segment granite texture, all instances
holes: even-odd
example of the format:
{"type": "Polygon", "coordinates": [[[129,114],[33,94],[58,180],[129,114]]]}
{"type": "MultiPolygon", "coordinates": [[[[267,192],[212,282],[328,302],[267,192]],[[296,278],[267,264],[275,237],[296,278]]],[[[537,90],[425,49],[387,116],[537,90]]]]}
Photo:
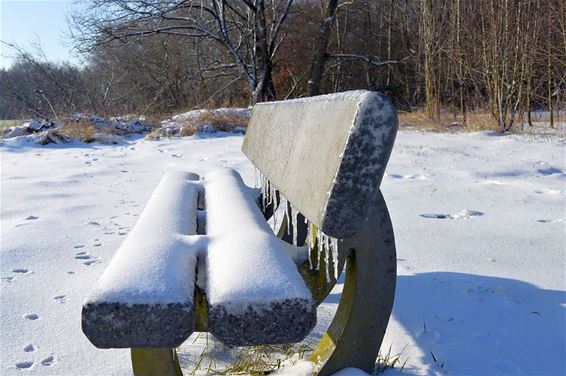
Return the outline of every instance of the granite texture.
{"type": "Polygon", "coordinates": [[[246,346],[262,344],[280,344],[301,342],[316,325],[316,306],[312,300],[291,299],[278,302],[274,302],[267,304],[259,304],[251,305],[244,311],[232,311],[230,304],[209,306],[208,317],[209,331],[223,343],[233,346],[246,346]]]}
{"type": "Polygon", "coordinates": [[[174,348],[182,344],[194,331],[194,308],[192,304],[184,304],[173,303],[161,305],[153,305],[109,303],[92,303],[83,305],[82,318],[82,329],[84,333],[94,346],[101,348],[174,348]]]}
{"type": "Polygon", "coordinates": [[[352,236],[361,226],[368,214],[369,203],[374,201],[386,168],[392,149],[398,127],[397,115],[393,106],[386,98],[376,93],[365,96],[361,104],[341,159],[332,188],[329,193],[328,199],[320,226],[322,231],[327,234],[338,234],[340,239],[352,236]]]}

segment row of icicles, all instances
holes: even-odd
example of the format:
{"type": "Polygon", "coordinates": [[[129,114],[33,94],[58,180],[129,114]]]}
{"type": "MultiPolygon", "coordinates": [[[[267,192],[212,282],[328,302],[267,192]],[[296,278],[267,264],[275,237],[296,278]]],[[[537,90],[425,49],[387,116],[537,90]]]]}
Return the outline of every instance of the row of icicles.
{"type": "MultiPolygon", "coordinates": [[[[331,255],[334,268],[334,278],[338,280],[338,239],[330,237],[324,233],[316,226],[303,216],[304,220],[307,225],[307,233],[306,242],[308,249],[308,258],[310,269],[320,270],[320,261],[324,253],[326,276],[326,281],[330,284],[330,272],[329,268],[331,255]],[[313,251],[317,253],[317,261],[314,266],[311,256],[313,251]]],[[[291,227],[293,232],[293,245],[298,246],[297,239],[298,235],[297,231],[299,219],[299,212],[279,191],[279,200],[276,194],[276,189],[262,173],[256,169],[255,189],[258,187],[258,182],[261,189],[262,197],[262,208],[264,212],[268,206],[273,204],[274,208],[281,207],[286,209],[288,204],[291,210],[291,214],[288,218],[287,229],[287,234],[290,235],[291,227]]],[[[277,210],[273,214],[274,227],[277,228],[278,219],[277,210]]]]}

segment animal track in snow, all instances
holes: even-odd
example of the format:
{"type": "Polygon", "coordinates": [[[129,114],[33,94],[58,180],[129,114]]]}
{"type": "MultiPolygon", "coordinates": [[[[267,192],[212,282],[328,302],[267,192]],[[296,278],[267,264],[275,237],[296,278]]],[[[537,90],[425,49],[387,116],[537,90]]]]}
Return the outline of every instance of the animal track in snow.
{"type": "Polygon", "coordinates": [[[561,192],[561,191],[556,189],[548,189],[544,190],[535,190],[534,193],[541,194],[551,194],[549,195],[560,194],[561,192]]]}
{"type": "Polygon", "coordinates": [[[55,359],[53,355],[51,355],[41,360],[41,364],[44,366],[50,366],[54,364],[55,363],[55,359]]]}
{"type": "Polygon", "coordinates": [[[554,220],[548,219],[538,219],[537,222],[542,223],[564,223],[564,219],[558,219],[554,220]]]}
{"type": "Polygon", "coordinates": [[[553,167],[544,167],[546,168],[541,168],[537,170],[540,174],[544,176],[548,176],[556,174],[563,174],[563,171],[557,168],[553,167]]]}
{"type": "Polygon", "coordinates": [[[25,319],[33,321],[39,319],[39,315],[38,315],[34,313],[32,313],[24,315],[24,317],[25,319]]]}
{"type": "Polygon", "coordinates": [[[67,299],[66,300],[66,295],[58,295],[52,298],[59,303],[65,303],[67,299]]]}
{"type": "Polygon", "coordinates": [[[16,268],[18,269],[13,269],[12,272],[20,274],[25,274],[30,273],[30,270],[25,268],[16,268]]]}
{"type": "Polygon", "coordinates": [[[27,345],[23,348],[24,353],[25,352],[33,352],[37,351],[37,347],[32,344],[29,344],[27,345]]]}
{"type": "Polygon", "coordinates": [[[32,367],[34,363],[31,361],[22,361],[24,362],[19,362],[15,364],[16,368],[21,369],[28,369],[32,367]]]}
{"type": "Polygon", "coordinates": [[[479,181],[476,183],[487,185],[507,185],[508,183],[503,182],[496,180],[481,180],[483,181],[479,181]]]}
{"type": "Polygon", "coordinates": [[[92,258],[92,256],[85,251],[80,251],[82,252],[77,252],[75,256],[75,259],[82,260],[88,260],[92,258]]]}
{"type": "Polygon", "coordinates": [[[82,252],[77,252],[74,258],[78,260],[87,260],[83,262],[84,265],[89,266],[96,263],[100,263],[101,261],[94,256],[85,251],[80,251],[82,252]]]}
{"type": "Polygon", "coordinates": [[[97,259],[93,259],[91,260],[90,260],[83,262],[84,265],[89,266],[94,264],[101,263],[101,261],[97,259]]]}
{"type": "Polygon", "coordinates": [[[387,176],[388,176],[395,179],[401,179],[420,180],[428,180],[427,176],[420,174],[409,175],[391,174],[387,174],[387,176]]]}
{"type": "Polygon", "coordinates": [[[481,216],[485,215],[484,214],[484,213],[478,211],[474,211],[468,210],[465,209],[458,213],[452,214],[439,214],[435,213],[425,214],[421,214],[421,217],[427,218],[440,219],[468,219],[472,217],[481,216]]]}

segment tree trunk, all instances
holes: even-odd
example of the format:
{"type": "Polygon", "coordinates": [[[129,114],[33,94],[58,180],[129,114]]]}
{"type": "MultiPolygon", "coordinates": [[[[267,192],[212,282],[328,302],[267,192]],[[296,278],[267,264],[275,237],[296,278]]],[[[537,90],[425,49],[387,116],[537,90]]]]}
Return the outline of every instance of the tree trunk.
{"type": "Polygon", "coordinates": [[[336,12],[338,3],[338,0],[329,0],[324,13],[324,17],[320,25],[319,33],[317,37],[315,52],[311,66],[311,76],[308,85],[308,96],[314,96],[319,94],[320,88],[320,83],[322,79],[326,62],[328,58],[328,54],[327,49],[332,26],[336,12]]]}

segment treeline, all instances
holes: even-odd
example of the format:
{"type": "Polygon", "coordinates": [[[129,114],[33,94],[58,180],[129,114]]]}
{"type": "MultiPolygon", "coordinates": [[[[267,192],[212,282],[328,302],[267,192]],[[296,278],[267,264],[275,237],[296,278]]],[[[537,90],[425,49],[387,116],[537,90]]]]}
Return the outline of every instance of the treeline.
{"type": "Polygon", "coordinates": [[[549,110],[552,118],[557,109],[564,108],[566,93],[566,2],[562,0],[302,0],[195,0],[191,1],[145,0],[92,0],[89,7],[71,16],[75,47],[88,58],[88,65],[81,67],[49,63],[37,55],[17,50],[21,60],[8,70],[0,71],[0,117],[17,118],[34,112],[49,117],[51,113],[80,111],[101,114],[146,113],[169,113],[195,107],[229,105],[248,105],[260,101],[283,99],[362,88],[382,91],[391,97],[402,110],[424,109],[431,119],[439,119],[441,112],[449,111],[461,123],[471,111],[489,111],[502,130],[510,129],[519,117],[529,123],[532,110],[549,110]]]}

